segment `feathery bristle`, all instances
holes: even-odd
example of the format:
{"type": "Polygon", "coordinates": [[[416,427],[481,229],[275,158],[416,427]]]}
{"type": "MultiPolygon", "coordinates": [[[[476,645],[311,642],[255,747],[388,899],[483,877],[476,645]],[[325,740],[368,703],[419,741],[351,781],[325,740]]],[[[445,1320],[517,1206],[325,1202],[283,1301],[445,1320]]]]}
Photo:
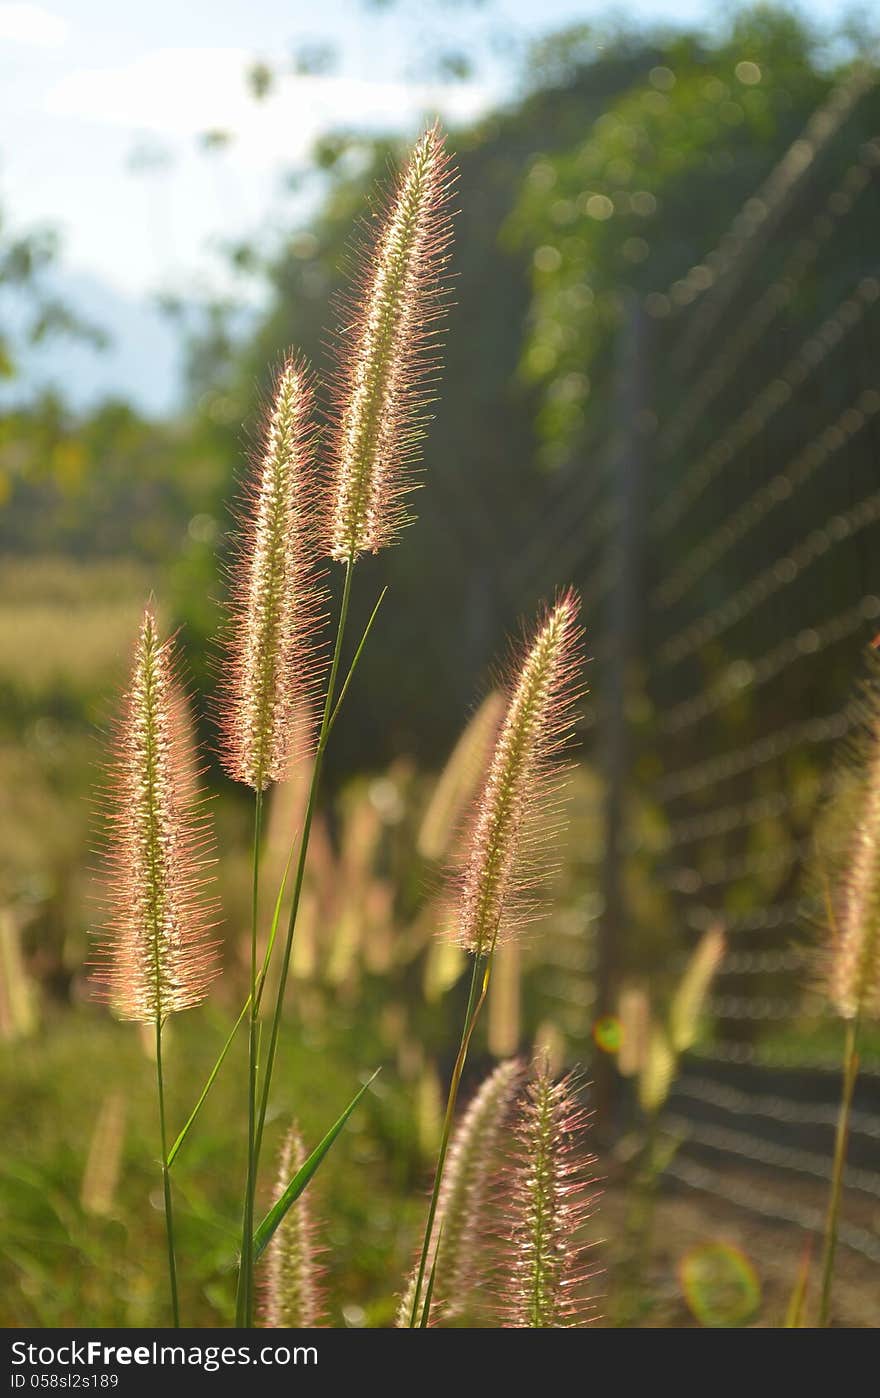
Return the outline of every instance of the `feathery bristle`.
{"type": "Polygon", "coordinates": [[[587,1262],[588,1248],[582,1237],[582,1229],[593,1211],[596,1196],[591,1171],[595,1159],[585,1152],[583,1139],[589,1116],[577,1101],[577,1078],[571,1073],[554,1085],[546,1065],[539,1065],[522,1098],[516,1129],[516,1151],[503,1176],[502,1205],[507,1226],[504,1234],[503,1321],[507,1328],[575,1328],[589,1323],[595,1311],[586,1287],[593,1273],[587,1262]]]}
{"type": "MultiPolygon", "coordinates": [[[[395,1319],[395,1328],[406,1329],[411,1327],[412,1312],[419,1270],[418,1258],[408,1276],[405,1288],[398,1298],[398,1304],[395,1319]]],[[[436,1312],[432,1305],[431,1313],[428,1318],[426,1328],[433,1328],[436,1323],[436,1312]]],[[[422,1288],[421,1299],[421,1306],[425,1304],[427,1285],[422,1288]]],[[[422,1328],[418,1320],[416,1328],[422,1328]]]]}
{"type": "Polygon", "coordinates": [[[136,648],[129,689],[125,695],[110,771],[107,894],[111,917],[97,947],[94,980],[119,1017],[145,1023],[163,1021],[170,1013],[199,1005],[218,969],[215,945],[207,938],[217,907],[207,896],[212,836],[198,792],[193,756],[187,749],[186,701],[176,676],[172,641],[160,642],[153,611],[146,609],[136,648]]]}
{"type": "MultiPolygon", "coordinates": [[[[320,1325],[324,1317],[323,1295],[309,1198],[307,1189],[295,1201],[278,1227],[268,1247],[263,1298],[263,1324],[269,1328],[310,1328],[320,1325]]],[[[298,1129],[293,1125],[284,1139],[280,1155],[278,1181],[275,1198],[279,1198],[307,1157],[298,1129]]]]}
{"type": "Polygon", "coordinates": [[[232,778],[259,790],[286,776],[293,762],[308,753],[314,734],[314,698],[319,669],[312,639],[320,618],[321,594],[316,582],[314,550],[316,497],[312,380],[302,361],[289,355],[278,374],[260,457],[247,490],[233,570],[228,664],[225,670],[221,715],[223,765],[232,778]]]}
{"type": "Polygon", "coordinates": [[[841,1017],[850,1021],[862,1013],[880,1016],[880,662],[873,652],[869,656],[869,673],[862,687],[858,707],[859,727],[848,745],[845,760],[838,771],[836,790],[820,837],[819,860],[823,886],[819,891],[831,923],[822,962],[823,979],[830,1003],[841,1017]]]}
{"type": "Polygon", "coordinates": [[[548,799],[559,790],[559,766],[552,761],[569,739],[580,682],[582,632],[578,622],[578,601],[575,593],[568,589],[540,621],[513,683],[508,688],[508,703],[474,817],[466,861],[459,881],[458,930],[462,945],[481,955],[532,914],[526,895],[538,873],[533,856],[548,833],[548,799]]]}
{"type": "Polygon", "coordinates": [[[395,1328],[405,1329],[410,1327],[413,1305],[418,1274],[418,1261],[408,1277],[406,1285],[399,1297],[395,1321],[395,1328]]]}
{"type": "Polygon", "coordinates": [[[440,1237],[433,1297],[446,1317],[468,1313],[480,1280],[480,1251],[484,1233],[491,1180],[497,1168],[497,1149],[510,1108],[523,1074],[523,1065],[518,1059],[511,1059],[498,1065],[476,1093],[453,1136],[439,1198],[434,1234],[440,1237]]]}
{"type": "Polygon", "coordinates": [[[434,125],[417,142],[385,208],[378,237],[369,239],[360,256],[357,292],[343,308],[345,324],[338,334],[339,354],[332,458],[333,496],[327,530],[330,556],[344,562],[363,552],[375,552],[391,542],[408,519],[403,498],[412,485],[412,474],[425,430],[425,409],[439,357],[438,339],[445,310],[445,272],[451,235],[449,199],[454,177],[440,130],[434,125]]]}

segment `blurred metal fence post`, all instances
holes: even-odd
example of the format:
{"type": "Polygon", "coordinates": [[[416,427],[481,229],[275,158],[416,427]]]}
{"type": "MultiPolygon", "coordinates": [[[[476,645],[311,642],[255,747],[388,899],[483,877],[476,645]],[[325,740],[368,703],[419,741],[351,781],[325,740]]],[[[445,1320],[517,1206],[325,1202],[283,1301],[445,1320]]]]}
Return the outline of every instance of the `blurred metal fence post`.
{"type": "MultiPolygon", "coordinates": [[[[643,539],[644,535],[647,437],[653,420],[650,414],[645,312],[639,299],[631,293],[618,341],[610,487],[615,523],[609,539],[611,584],[604,629],[604,654],[600,660],[600,691],[603,699],[599,734],[605,781],[604,848],[601,888],[603,906],[598,929],[595,1012],[598,1018],[615,1012],[621,960],[621,943],[626,934],[628,910],[623,874],[626,809],[631,760],[629,733],[628,698],[639,645],[643,539]]],[[[605,1132],[614,1106],[616,1071],[611,1056],[599,1050],[594,1053],[594,1099],[599,1129],[605,1132]]]]}

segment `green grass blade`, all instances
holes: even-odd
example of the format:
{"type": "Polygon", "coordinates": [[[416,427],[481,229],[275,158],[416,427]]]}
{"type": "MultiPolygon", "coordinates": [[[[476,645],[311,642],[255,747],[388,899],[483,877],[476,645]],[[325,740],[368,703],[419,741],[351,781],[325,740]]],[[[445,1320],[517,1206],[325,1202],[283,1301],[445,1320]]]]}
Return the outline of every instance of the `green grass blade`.
{"type": "Polygon", "coordinates": [[[254,1262],[260,1257],[289,1209],[306,1187],[362,1098],[381,1069],[377,1069],[357,1093],[354,1098],[290,1182],[280,1197],[266,1215],[255,1231],[253,1250],[254,1262]]]}

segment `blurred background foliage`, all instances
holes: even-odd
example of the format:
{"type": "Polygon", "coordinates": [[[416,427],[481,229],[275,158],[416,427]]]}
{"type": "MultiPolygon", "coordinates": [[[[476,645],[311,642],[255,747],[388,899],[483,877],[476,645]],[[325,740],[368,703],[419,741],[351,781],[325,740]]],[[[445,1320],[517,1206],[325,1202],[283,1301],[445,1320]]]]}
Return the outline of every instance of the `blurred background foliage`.
{"type": "MultiPolygon", "coordinates": [[[[328,1168],[323,1200],[338,1322],[386,1324],[409,1257],[419,1184],[436,1137],[461,965],[433,939],[438,851],[423,832],[434,777],[492,678],[490,664],[504,636],[539,600],[517,565],[541,544],[541,524],[572,477],[589,471],[614,411],[614,341],[630,291],[655,296],[658,320],[672,312],[665,293],[715,244],[870,36],[853,24],[829,38],[789,11],[764,5],[739,10],[712,31],[590,24],[543,41],[531,54],[516,100],[451,134],[460,169],[451,318],[442,387],[427,445],[418,520],[399,547],[361,565],[354,631],[385,583],[391,588],[331,752],[331,799],[317,835],[296,976],[296,1025],[284,1046],[283,1109],[295,1102],[307,1135],[334,1117],[360,1070],[387,1064],[378,1090],[328,1168]]],[[[162,1243],[148,1074],[137,1039],[83,1004],[95,818],[90,794],[139,607],[155,591],[166,626],[181,629],[216,791],[229,973],[215,1005],[176,1035],[176,1057],[201,1073],[211,1061],[243,982],[239,937],[247,916],[247,805],[218,772],[210,722],[231,498],[258,429],[270,367],[292,343],[326,370],[326,332],[352,233],[375,181],[398,151],[394,141],[328,132],[300,177],[322,181],[316,217],[274,239],[229,248],[231,265],[266,288],[265,309],[255,316],[228,298],[214,303],[165,305],[187,347],[187,408],[169,420],[149,419],[119,400],[79,414],[56,395],[0,411],[0,891],[5,979],[0,1028],[13,1046],[2,1070],[9,1125],[1,1156],[9,1324],[147,1323],[155,1311],[162,1243]],[[100,1132],[113,1177],[89,1180],[89,1154],[100,1132]]],[[[224,1130],[242,1064],[234,1064],[182,1171],[183,1254],[195,1262],[186,1282],[194,1321],[229,1317],[240,1141],[231,1161],[224,1130]]],[[[588,738],[552,918],[560,935],[595,916],[599,786],[588,738]]],[[[484,1058],[541,1039],[564,1056],[531,946],[522,965],[500,966],[484,1058]]],[[[26,335],[97,334],[45,294],[40,273],[53,251],[43,234],[13,239],[0,221],[0,281],[29,307],[26,335]]],[[[650,931],[671,913],[637,861],[630,870],[633,901],[661,980],[666,940],[650,931]]],[[[880,94],[873,92],[857,114],[865,141],[880,127],[880,94]]],[[[839,288],[864,252],[855,231],[836,261],[839,288]]],[[[16,374],[16,343],[0,327],[2,372],[16,374]]],[[[255,102],[273,83],[271,60],[250,74],[255,102]]],[[[444,73],[466,73],[467,55],[434,55],[444,73]]],[[[333,54],[309,49],[302,71],[326,71],[333,54]]],[[[800,292],[804,317],[815,316],[817,290],[807,277],[800,292]]],[[[278,831],[298,796],[286,789],[275,797],[278,831]]],[[[831,188],[847,156],[833,153],[824,179],[831,188]]],[[[204,136],[205,160],[227,137],[220,131],[204,136]]],[[[666,1298],[677,1323],[687,1319],[682,1301],[666,1298]]],[[[638,814],[649,838],[656,811],[638,814]]]]}

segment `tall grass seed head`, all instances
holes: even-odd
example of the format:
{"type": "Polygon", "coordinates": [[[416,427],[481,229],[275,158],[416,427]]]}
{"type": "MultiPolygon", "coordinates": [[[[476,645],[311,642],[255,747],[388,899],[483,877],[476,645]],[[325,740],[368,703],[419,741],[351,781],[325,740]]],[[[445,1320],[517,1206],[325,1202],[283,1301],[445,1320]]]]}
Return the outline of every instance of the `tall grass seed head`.
{"type": "Polygon", "coordinates": [[[868,656],[868,671],[856,700],[857,726],[848,741],[837,768],[832,794],[817,833],[815,864],[812,872],[817,902],[822,909],[826,926],[826,942],[818,960],[821,984],[834,1010],[844,1019],[853,1020],[861,1014],[880,1016],[880,657],[872,650],[868,656]]]}
{"type": "Polygon", "coordinates": [[[439,366],[439,341],[446,310],[446,275],[451,237],[450,197],[455,177],[438,125],[427,130],[414,147],[378,217],[376,230],[370,230],[356,254],[354,289],[341,306],[341,326],[336,335],[337,358],[330,457],[332,484],[326,531],[329,554],[343,563],[365,552],[376,552],[392,542],[409,519],[404,499],[411,489],[427,421],[426,412],[439,366]]]}
{"type": "Polygon", "coordinates": [[[483,1279],[481,1262],[486,1235],[486,1222],[492,1182],[497,1169],[499,1146],[508,1123],[512,1104],[523,1077],[524,1067],[520,1060],[513,1058],[500,1063],[481,1085],[469,1105],[454,1133],[439,1198],[437,1219],[442,1228],[435,1280],[434,1299],[447,1317],[469,1313],[475,1308],[478,1289],[483,1279]]]}
{"type": "Polygon", "coordinates": [[[501,1197],[506,1225],[503,1232],[502,1321],[507,1328],[569,1328],[587,1325],[595,1316],[595,1306],[589,1296],[589,1281],[595,1274],[583,1234],[585,1224],[595,1211],[596,1193],[592,1169],[596,1160],[585,1150],[584,1135],[590,1118],[578,1099],[579,1081],[573,1073],[554,1083],[546,1064],[538,1064],[521,1098],[515,1133],[515,1151],[502,1176],[501,1197]]]}
{"type": "Polygon", "coordinates": [[[220,720],[222,762],[229,775],[259,791],[287,776],[293,763],[311,752],[314,742],[317,689],[323,668],[314,637],[322,619],[323,596],[316,573],[317,505],[313,382],[304,362],[289,354],[277,374],[259,453],[255,457],[238,516],[239,525],[232,568],[229,626],[221,692],[220,720]]]}
{"type": "MultiPolygon", "coordinates": [[[[323,1273],[315,1240],[315,1229],[309,1192],[306,1188],[291,1206],[269,1242],[262,1291],[263,1324],[270,1328],[311,1328],[320,1325],[324,1317],[323,1273]]],[[[294,1124],[287,1133],[281,1147],[275,1199],[280,1198],[293,1177],[305,1162],[306,1154],[300,1134],[294,1124]]]]}
{"type": "Polygon", "coordinates": [[[505,687],[507,705],[473,816],[463,867],[454,880],[458,891],[458,936],[463,945],[478,955],[488,951],[536,914],[534,899],[529,896],[545,870],[544,849],[561,831],[554,818],[566,765],[557,760],[572,736],[576,704],[582,692],[582,633],[577,595],[569,588],[543,614],[525,645],[505,687]]]}
{"type": "Polygon", "coordinates": [[[161,641],[152,607],[144,613],[110,760],[107,802],[105,890],[109,919],[95,946],[93,979],[100,997],[108,1000],[118,1017],[145,1023],[162,1022],[171,1013],[200,1004],[219,969],[215,944],[209,935],[217,917],[217,905],[210,895],[213,839],[190,742],[186,697],[178,680],[172,640],[161,641]]]}

